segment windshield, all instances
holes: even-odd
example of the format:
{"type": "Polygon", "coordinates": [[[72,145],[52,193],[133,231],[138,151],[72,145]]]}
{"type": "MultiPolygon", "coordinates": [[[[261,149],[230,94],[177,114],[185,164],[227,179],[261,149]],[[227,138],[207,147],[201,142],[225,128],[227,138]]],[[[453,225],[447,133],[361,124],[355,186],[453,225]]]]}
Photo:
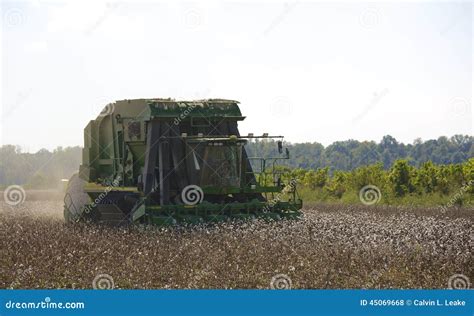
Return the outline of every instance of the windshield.
{"type": "Polygon", "coordinates": [[[240,186],[241,160],[242,146],[236,145],[228,145],[224,143],[219,143],[222,145],[216,146],[210,146],[208,145],[203,148],[203,155],[201,156],[202,160],[195,159],[196,168],[201,170],[201,186],[241,187],[240,186]]]}

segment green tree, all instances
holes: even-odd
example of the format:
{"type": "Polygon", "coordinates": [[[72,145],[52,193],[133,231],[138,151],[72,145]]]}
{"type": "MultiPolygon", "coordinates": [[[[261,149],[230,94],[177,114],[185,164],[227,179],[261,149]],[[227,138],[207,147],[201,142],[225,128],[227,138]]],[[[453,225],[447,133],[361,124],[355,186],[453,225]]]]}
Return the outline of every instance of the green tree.
{"type": "Polygon", "coordinates": [[[439,173],[438,168],[430,161],[423,163],[421,167],[414,173],[416,173],[414,181],[414,185],[419,193],[430,193],[434,192],[438,185],[438,181],[439,173]]]}
{"type": "Polygon", "coordinates": [[[311,189],[322,188],[327,184],[328,178],[329,169],[330,168],[327,167],[323,168],[319,168],[315,170],[311,170],[307,172],[306,173],[303,180],[303,184],[311,188],[311,189]]]}
{"type": "Polygon", "coordinates": [[[330,181],[326,184],[325,189],[333,196],[339,198],[341,198],[344,193],[346,192],[347,188],[347,174],[343,171],[336,171],[330,181]]]}
{"type": "Polygon", "coordinates": [[[392,186],[392,188],[396,196],[401,197],[408,193],[413,192],[413,186],[411,176],[414,168],[409,165],[407,160],[397,160],[392,167],[389,172],[389,180],[392,186]]]}

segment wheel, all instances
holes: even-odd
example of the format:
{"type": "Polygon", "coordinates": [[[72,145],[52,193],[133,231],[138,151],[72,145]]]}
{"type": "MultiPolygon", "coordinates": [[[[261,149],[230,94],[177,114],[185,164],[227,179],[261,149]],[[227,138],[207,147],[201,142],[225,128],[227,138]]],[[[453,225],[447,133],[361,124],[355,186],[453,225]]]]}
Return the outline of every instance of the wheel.
{"type": "Polygon", "coordinates": [[[78,174],[74,174],[70,179],[67,186],[66,193],[64,199],[64,218],[66,223],[79,222],[83,217],[83,213],[86,205],[93,203],[88,195],[88,194],[84,192],[84,187],[86,182],[80,178],[78,174]]]}

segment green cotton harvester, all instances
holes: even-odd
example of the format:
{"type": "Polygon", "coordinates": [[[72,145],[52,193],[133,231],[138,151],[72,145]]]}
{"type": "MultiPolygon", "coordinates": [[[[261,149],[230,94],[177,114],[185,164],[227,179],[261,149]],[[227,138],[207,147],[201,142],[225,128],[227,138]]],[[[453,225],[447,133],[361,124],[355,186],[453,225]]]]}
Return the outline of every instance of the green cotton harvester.
{"type": "Polygon", "coordinates": [[[193,101],[176,101],[172,99],[136,99],[118,101],[108,104],[96,119],[89,122],[84,131],[84,145],[81,165],[78,172],[69,180],[64,200],[64,214],[66,222],[89,221],[113,225],[127,225],[135,223],[162,225],[224,221],[230,219],[245,219],[259,217],[271,219],[294,218],[299,216],[303,204],[296,191],[296,183],[283,168],[279,168],[279,161],[289,159],[289,149],[283,150],[282,136],[254,135],[240,136],[237,123],[245,118],[241,113],[237,100],[212,99],[193,101]],[[245,145],[253,139],[260,139],[255,144],[263,143],[265,138],[279,138],[275,142],[277,157],[249,157],[245,145]]]}

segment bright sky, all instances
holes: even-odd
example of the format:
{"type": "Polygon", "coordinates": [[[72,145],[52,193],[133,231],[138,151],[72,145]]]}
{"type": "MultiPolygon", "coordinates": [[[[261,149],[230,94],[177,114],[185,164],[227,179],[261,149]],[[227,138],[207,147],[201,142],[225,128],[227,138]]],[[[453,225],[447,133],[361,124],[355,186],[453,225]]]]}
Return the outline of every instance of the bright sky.
{"type": "Polygon", "coordinates": [[[242,113],[248,117],[240,126],[241,132],[283,134],[291,142],[316,141],[326,145],[334,141],[350,139],[379,141],[387,133],[401,141],[410,143],[416,138],[428,139],[457,134],[473,134],[472,96],[473,92],[473,14],[472,3],[350,3],[344,4],[313,2],[198,2],[194,3],[135,1],[108,2],[92,1],[37,0],[22,2],[2,2],[2,69],[1,144],[16,144],[29,151],[59,146],[82,145],[84,128],[89,120],[95,118],[106,103],[114,100],[150,97],[170,97],[178,99],[225,98],[240,100],[242,113]]]}

